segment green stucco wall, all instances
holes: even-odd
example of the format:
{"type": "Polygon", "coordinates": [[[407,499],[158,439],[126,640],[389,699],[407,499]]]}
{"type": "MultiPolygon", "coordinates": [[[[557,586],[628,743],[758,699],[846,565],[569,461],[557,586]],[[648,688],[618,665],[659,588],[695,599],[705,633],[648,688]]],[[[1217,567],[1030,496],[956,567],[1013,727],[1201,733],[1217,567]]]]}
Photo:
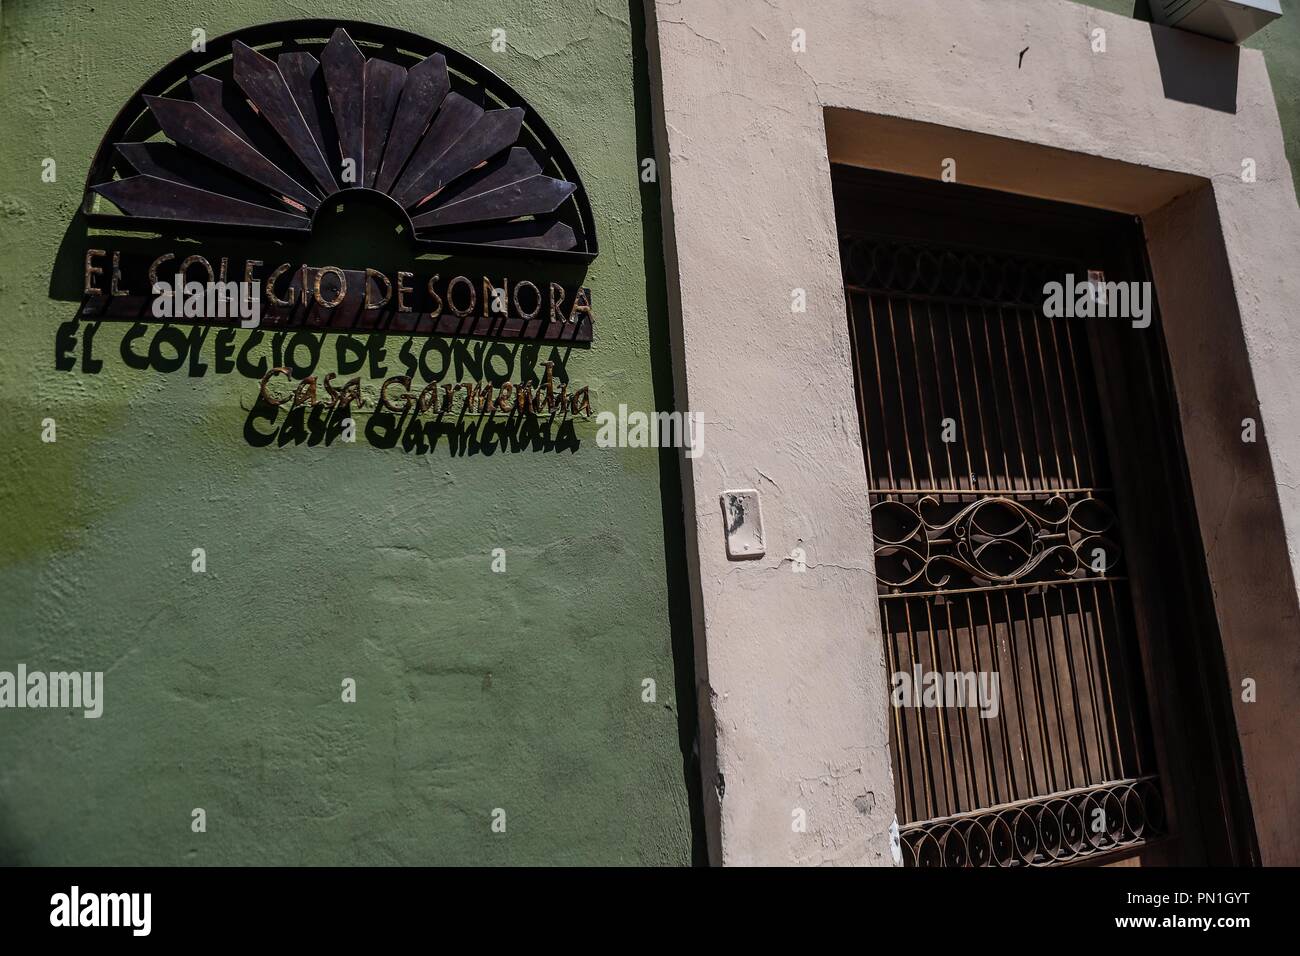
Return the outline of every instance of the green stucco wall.
{"type": "MultiPolygon", "coordinates": [[[[56,368],[56,327],[74,317],[83,243],[72,224],[88,165],[115,112],[151,74],[188,48],[195,26],[214,36],[263,21],[330,16],[379,22],[430,37],[481,60],[533,103],[575,160],[593,204],[602,252],[586,273],[598,314],[594,347],[567,354],[568,379],[590,387],[595,409],[671,407],[656,193],[639,181],[639,158],[648,154],[640,0],[384,0],[380,2],[5,0],[0,8],[0,314],[2,318],[0,446],[8,452],[0,477],[0,669],[106,671],[102,718],[45,709],[0,711],[0,863],[70,864],[599,863],[683,864],[692,861],[692,830],[678,710],[692,711],[689,673],[674,675],[674,642],[689,641],[675,582],[678,511],[675,465],[666,453],[597,448],[593,421],[556,446],[482,435],[425,445],[261,440],[244,432],[258,379],[218,369],[209,337],[195,367],[131,369],[118,352],[129,325],[105,322],[93,336],[99,370],[56,368]],[[506,29],[509,52],[491,52],[491,30],[506,29]],[[207,833],[191,832],[192,809],[206,810],[207,833]],[[342,679],[356,679],[358,701],[341,701],[342,679]],[[506,573],[491,572],[493,548],[506,549],[506,573]],[[41,442],[44,418],[57,420],[57,442],[41,442]],[[206,549],[206,574],[191,570],[193,548],[206,549]],[[56,160],[57,182],[41,182],[44,158],[56,160]],[[493,809],[506,810],[506,833],[491,832],[493,809]],[[643,702],[643,679],[656,681],[656,702],[643,702]]],[[[478,365],[517,382],[553,354],[465,339],[455,345],[453,380],[474,380],[478,365]]],[[[346,267],[383,266],[389,253],[364,236],[345,235],[323,260],[346,267]]],[[[388,336],[383,374],[401,374],[404,336],[388,336]]],[[[335,370],[334,337],[327,336],[318,372],[335,370]]],[[[253,358],[271,355],[268,333],[253,358]]]]}
{"type": "MultiPolygon", "coordinates": [[[[1276,99],[1288,155],[1297,189],[1300,194],[1300,0],[1281,0],[1282,17],[1248,39],[1242,46],[1263,51],[1276,99]]],[[[1075,0],[1084,5],[1145,20],[1150,20],[1148,0],[1075,0]]]]}

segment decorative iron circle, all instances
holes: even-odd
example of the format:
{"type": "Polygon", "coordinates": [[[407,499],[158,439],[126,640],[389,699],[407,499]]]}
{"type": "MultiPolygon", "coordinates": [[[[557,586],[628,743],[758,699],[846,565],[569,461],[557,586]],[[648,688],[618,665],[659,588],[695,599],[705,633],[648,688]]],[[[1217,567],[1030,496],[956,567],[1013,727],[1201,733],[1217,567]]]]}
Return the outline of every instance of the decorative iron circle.
{"type": "Polygon", "coordinates": [[[979,818],[989,836],[992,852],[993,865],[1000,867],[1010,866],[1016,857],[1014,835],[1009,824],[999,814],[979,818]]]}
{"type": "Polygon", "coordinates": [[[1004,817],[1013,836],[1013,846],[1020,863],[1028,865],[1034,861],[1041,850],[1038,828],[1029,813],[1023,809],[1014,809],[1001,812],[1000,816],[1004,817]]]}
{"type": "Polygon", "coordinates": [[[974,819],[967,822],[964,834],[967,850],[967,865],[977,867],[986,867],[992,865],[994,858],[994,849],[992,841],[983,819],[974,819]]]}
{"type": "Polygon", "coordinates": [[[969,856],[967,842],[964,835],[956,825],[948,825],[938,837],[941,850],[943,854],[944,865],[948,867],[966,867],[969,856]]]}

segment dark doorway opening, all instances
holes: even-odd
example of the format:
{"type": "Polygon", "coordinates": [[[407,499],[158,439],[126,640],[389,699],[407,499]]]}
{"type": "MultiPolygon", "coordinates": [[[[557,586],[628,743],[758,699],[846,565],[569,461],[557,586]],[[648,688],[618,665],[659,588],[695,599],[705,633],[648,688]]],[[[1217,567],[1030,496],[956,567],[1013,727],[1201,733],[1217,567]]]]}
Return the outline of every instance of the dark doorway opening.
{"type": "Polygon", "coordinates": [[[873,527],[886,668],[891,676],[891,754],[905,863],[920,866],[1092,864],[1249,864],[1258,862],[1223,657],[1181,438],[1177,404],[1139,223],[1133,217],[837,165],[833,179],[873,527]]]}

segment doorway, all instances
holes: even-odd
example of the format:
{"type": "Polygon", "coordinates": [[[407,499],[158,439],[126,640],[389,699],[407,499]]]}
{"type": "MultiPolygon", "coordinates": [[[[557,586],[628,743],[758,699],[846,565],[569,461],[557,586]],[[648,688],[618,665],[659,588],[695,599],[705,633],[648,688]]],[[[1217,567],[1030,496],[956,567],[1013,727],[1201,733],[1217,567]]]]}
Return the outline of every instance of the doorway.
{"type": "Polygon", "coordinates": [[[866,471],[886,672],[890,675],[890,751],[904,864],[915,866],[1030,866],[1084,864],[1243,864],[1257,861],[1217,626],[1181,443],[1174,394],[1139,223],[1133,217],[836,165],[833,181],[866,471]]]}

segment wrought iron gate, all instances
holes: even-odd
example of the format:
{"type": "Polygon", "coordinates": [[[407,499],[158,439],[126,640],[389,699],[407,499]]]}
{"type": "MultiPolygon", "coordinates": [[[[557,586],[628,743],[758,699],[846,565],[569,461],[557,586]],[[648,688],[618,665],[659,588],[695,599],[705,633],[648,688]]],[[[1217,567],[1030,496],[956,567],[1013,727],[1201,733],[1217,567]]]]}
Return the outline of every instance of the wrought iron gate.
{"type": "Polygon", "coordinates": [[[905,863],[916,866],[1047,865],[1076,861],[1143,844],[1165,831],[1165,811],[1155,761],[1109,464],[1084,320],[1043,316],[1044,283],[1087,274],[1083,263],[861,236],[844,236],[841,250],[858,379],[885,655],[895,699],[890,714],[890,742],[905,863]]]}

